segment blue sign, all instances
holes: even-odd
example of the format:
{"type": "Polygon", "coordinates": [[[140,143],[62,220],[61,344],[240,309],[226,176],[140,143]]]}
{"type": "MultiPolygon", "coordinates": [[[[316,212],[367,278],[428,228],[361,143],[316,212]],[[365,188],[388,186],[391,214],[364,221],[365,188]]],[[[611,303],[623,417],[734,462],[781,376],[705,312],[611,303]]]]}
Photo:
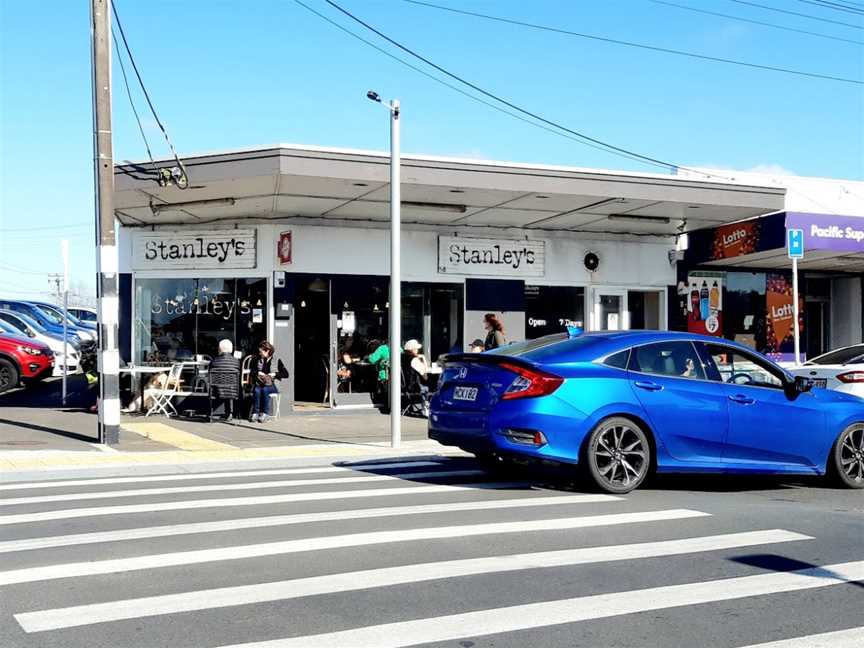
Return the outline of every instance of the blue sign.
{"type": "Polygon", "coordinates": [[[799,259],[804,258],[804,229],[787,229],[787,247],[788,257],[791,259],[799,259]]]}

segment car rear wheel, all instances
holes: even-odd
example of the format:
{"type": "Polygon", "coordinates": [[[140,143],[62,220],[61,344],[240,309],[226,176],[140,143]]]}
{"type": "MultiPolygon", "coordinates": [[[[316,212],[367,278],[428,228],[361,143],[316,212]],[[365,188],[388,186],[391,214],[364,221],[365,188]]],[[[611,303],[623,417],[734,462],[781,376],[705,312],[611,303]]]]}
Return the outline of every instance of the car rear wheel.
{"type": "Polygon", "coordinates": [[[858,423],[850,426],[840,435],[833,449],[830,463],[835,479],[843,486],[860,489],[864,488],[864,423],[858,423]]]}
{"type": "Polygon", "coordinates": [[[587,474],[592,483],[602,490],[610,493],[621,494],[627,493],[638,487],[648,475],[651,464],[651,448],[646,434],[639,425],[629,419],[621,417],[613,417],[600,422],[590,435],[586,451],[587,474]]]}
{"type": "Polygon", "coordinates": [[[0,358],[0,394],[17,386],[19,379],[18,371],[12,363],[5,359],[0,358]]]}

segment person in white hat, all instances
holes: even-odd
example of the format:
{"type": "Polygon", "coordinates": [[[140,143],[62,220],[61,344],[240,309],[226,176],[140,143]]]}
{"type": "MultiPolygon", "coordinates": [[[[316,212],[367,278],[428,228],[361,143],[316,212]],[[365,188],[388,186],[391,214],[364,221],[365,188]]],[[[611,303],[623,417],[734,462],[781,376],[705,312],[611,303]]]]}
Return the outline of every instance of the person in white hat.
{"type": "Polygon", "coordinates": [[[411,357],[410,365],[421,377],[424,382],[428,373],[429,365],[427,359],[420,353],[422,346],[418,340],[411,339],[405,342],[404,347],[405,352],[411,357]]]}
{"type": "Polygon", "coordinates": [[[429,366],[427,359],[420,352],[422,346],[418,340],[410,339],[404,343],[404,353],[402,359],[402,368],[403,374],[406,378],[406,388],[408,392],[419,393],[421,399],[423,416],[429,418],[429,388],[427,382],[427,377],[429,366]]]}

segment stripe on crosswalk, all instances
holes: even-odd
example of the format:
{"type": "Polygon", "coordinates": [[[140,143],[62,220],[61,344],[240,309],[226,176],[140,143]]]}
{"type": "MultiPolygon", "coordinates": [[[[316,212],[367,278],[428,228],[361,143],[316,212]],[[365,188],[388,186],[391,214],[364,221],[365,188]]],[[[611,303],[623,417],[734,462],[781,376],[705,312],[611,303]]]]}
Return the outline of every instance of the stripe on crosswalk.
{"type": "Polygon", "coordinates": [[[743,647],[744,648],[861,648],[864,644],[864,626],[849,629],[787,639],[743,647]]]}
{"type": "Polygon", "coordinates": [[[522,521],[447,526],[307,538],[295,540],[148,555],[126,558],[69,563],[19,569],[0,572],[0,585],[4,585],[92,575],[108,574],[166,567],[342,548],[391,543],[486,535],[572,529],[676,520],[710,516],[710,514],[686,509],[671,509],[656,511],[522,521]]]}
{"type": "Polygon", "coordinates": [[[246,529],[342,520],[363,519],[464,511],[561,506],[577,504],[620,502],[622,498],[601,494],[576,494],[544,497],[477,501],[336,511],[223,520],[208,522],[179,524],[43,537],[38,537],[0,542],[0,553],[34,550],[55,547],[121,541],[246,529]]]}
{"type": "Polygon", "coordinates": [[[490,482],[465,484],[407,485],[373,489],[295,493],[264,496],[210,499],[206,500],[188,500],[177,502],[161,502],[125,505],[114,505],[16,514],[0,516],[0,526],[27,523],[79,518],[169,511],[266,505],[302,502],[355,499],[377,497],[402,497],[422,494],[527,488],[526,482],[490,482]]]}
{"type": "Polygon", "coordinates": [[[337,484],[345,484],[366,482],[477,476],[487,474],[481,470],[456,470],[452,471],[433,471],[387,475],[370,474],[357,476],[316,479],[300,479],[188,486],[78,493],[0,499],[0,506],[8,506],[57,502],[151,496],[213,492],[254,490],[337,484]]]}
{"type": "Polygon", "coordinates": [[[214,472],[173,474],[167,475],[154,475],[134,477],[118,477],[87,479],[78,479],[0,484],[0,491],[41,489],[65,487],[108,485],[130,483],[185,481],[224,478],[259,477],[267,476],[336,473],[427,467],[442,466],[443,461],[423,461],[414,461],[358,464],[347,466],[325,466],[302,468],[214,472]]]}
{"type": "Polygon", "coordinates": [[[243,586],[229,587],[166,595],[123,600],[16,614],[15,618],[24,630],[29,633],[153,616],[293,599],[317,595],[360,590],[458,577],[536,569],[659,557],[812,539],[808,536],[784,530],[767,530],[625,545],[595,547],[415,564],[243,586]]]}
{"type": "Polygon", "coordinates": [[[825,587],[864,579],[864,560],[791,572],[773,573],[580,597],[499,608],[371,626],[336,632],[240,644],[220,648],[336,648],[402,648],[426,643],[463,640],[470,638],[620,616],[629,614],[825,587]]]}

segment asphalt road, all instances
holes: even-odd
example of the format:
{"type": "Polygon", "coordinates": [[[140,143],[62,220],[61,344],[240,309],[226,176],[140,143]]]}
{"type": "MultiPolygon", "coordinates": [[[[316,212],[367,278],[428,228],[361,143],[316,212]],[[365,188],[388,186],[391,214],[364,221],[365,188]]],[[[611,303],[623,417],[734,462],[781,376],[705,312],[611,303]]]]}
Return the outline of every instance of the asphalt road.
{"type": "Polygon", "coordinates": [[[0,646],[53,648],[190,647],[444,646],[457,648],[502,647],[747,647],[771,642],[771,648],[864,647],[864,492],[833,490],[815,481],[739,480],[732,478],[665,478],[624,498],[587,493],[542,479],[484,474],[470,459],[443,459],[346,467],[318,467],[1,485],[0,495],[0,646]]]}

